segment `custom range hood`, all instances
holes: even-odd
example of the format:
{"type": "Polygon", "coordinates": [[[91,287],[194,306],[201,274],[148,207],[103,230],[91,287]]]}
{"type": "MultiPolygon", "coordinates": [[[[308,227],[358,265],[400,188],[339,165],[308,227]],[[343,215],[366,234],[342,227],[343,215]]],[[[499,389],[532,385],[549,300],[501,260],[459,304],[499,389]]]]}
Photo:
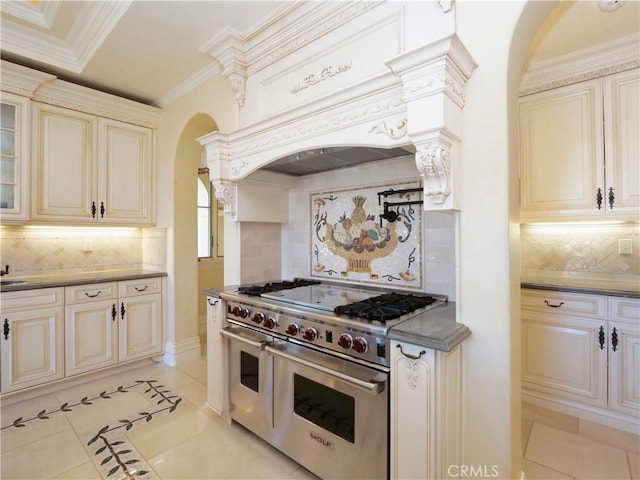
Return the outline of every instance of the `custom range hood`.
{"type": "Polygon", "coordinates": [[[202,49],[218,61],[236,94],[240,128],[233,132],[214,132],[198,139],[206,151],[211,180],[228,219],[236,220],[237,184],[256,170],[269,170],[290,175],[303,175],[380,159],[415,154],[416,168],[424,181],[424,209],[445,210],[458,209],[458,191],[454,176],[461,160],[458,156],[458,145],[461,140],[460,119],[463,113],[465,85],[476,65],[455,33],[455,5],[446,1],[408,2],[384,2],[297,2],[272,19],[264,29],[247,34],[227,31],[202,49]]]}

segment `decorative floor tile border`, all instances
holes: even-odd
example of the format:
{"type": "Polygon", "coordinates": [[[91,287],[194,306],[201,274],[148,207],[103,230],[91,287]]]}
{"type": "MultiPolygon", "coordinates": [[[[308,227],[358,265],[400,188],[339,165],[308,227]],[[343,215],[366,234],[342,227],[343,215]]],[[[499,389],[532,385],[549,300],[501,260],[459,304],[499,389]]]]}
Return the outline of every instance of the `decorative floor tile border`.
{"type": "Polygon", "coordinates": [[[116,395],[125,394],[135,388],[146,387],[143,394],[159,407],[150,411],[134,412],[126,418],[117,420],[116,424],[106,424],[96,432],[84,434],[85,447],[103,477],[112,480],[141,478],[155,478],[150,466],[146,463],[135,449],[124,437],[125,432],[140,424],[145,424],[162,415],[174,412],[181,403],[182,398],[154,380],[136,380],[134,384],[127,386],[120,386],[111,392],[104,391],[93,397],[85,396],[75,403],[65,402],[56,409],[48,410],[42,410],[26,419],[22,415],[0,429],[23,428],[36,421],[50,419],[52,415],[62,412],[71,412],[75,408],[93,405],[96,401],[107,400],[116,395]]]}

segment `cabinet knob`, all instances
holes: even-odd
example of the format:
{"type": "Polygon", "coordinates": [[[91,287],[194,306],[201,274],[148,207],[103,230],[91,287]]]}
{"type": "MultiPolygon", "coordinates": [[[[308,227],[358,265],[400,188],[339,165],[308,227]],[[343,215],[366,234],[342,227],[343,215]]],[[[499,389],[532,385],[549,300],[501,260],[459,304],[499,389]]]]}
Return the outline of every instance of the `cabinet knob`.
{"type": "Polygon", "coordinates": [[[101,202],[100,205],[100,217],[103,218],[104,218],[105,210],[104,202],[101,202]]]}
{"type": "Polygon", "coordinates": [[[5,340],[8,340],[10,332],[10,328],[8,319],[6,317],[5,319],[3,329],[3,333],[5,340]]]}
{"type": "Polygon", "coordinates": [[[121,304],[120,313],[121,319],[124,320],[125,315],[126,311],[123,301],[121,304]]]}
{"type": "Polygon", "coordinates": [[[617,330],[614,326],[611,338],[612,347],[612,351],[616,352],[617,351],[618,341],[618,335],[617,330]]]}
{"type": "Polygon", "coordinates": [[[91,207],[91,212],[92,218],[95,218],[96,216],[97,210],[95,202],[92,202],[91,207]]]}
{"type": "Polygon", "coordinates": [[[112,321],[115,321],[117,314],[116,303],[112,304],[112,308],[111,313],[112,317],[112,321]]]}

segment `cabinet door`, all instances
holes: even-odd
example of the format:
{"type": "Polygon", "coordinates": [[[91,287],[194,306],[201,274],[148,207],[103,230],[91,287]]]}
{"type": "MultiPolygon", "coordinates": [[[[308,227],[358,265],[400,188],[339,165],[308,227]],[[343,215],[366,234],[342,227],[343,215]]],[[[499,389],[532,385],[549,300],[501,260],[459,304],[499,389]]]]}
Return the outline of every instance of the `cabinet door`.
{"type": "Polygon", "coordinates": [[[218,298],[209,296],[206,298],[207,304],[207,357],[208,361],[207,376],[207,401],[208,405],[220,414],[226,412],[227,408],[227,400],[226,395],[228,391],[226,387],[227,377],[227,361],[226,342],[224,342],[220,332],[224,327],[225,322],[223,306],[223,301],[218,298]]]}
{"type": "Polygon", "coordinates": [[[1,360],[1,390],[5,393],[63,378],[64,374],[63,357],[63,309],[58,307],[2,314],[3,330],[0,352],[1,360]]]}
{"type": "Polygon", "coordinates": [[[637,69],[606,77],[604,83],[605,105],[605,138],[606,180],[607,198],[610,190],[613,195],[613,207],[609,213],[615,215],[626,215],[637,221],[640,205],[640,70],[637,69]]]}
{"type": "Polygon", "coordinates": [[[69,376],[116,364],[118,360],[118,351],[117,346],[118,334],[117,309],[115,300],[106,300],[67,306],[65,310],[65,357],[66,375],[69,376]]]}
{"type": "Polygon", "coordinates": [[[92,204],[95,205],[97,185],[97,152],[96,148],[97,128],[96,117],[86,114],[48,105],[34,103],[33,126],[33,156],[32,203],[32,217],[40,220],[85,222],[96,221],[92,216],[92,204]]]}
{"type": "Polygon", "coordinates": [[[602,121],[602,85],[600,79],[538,93],[520,99],[520,167],[521,189],[521,217],[526,218],[565,217],[604,214],[604,205],[599,211],[597,205],[597,188],[604,189],[604,159],[602,121]]]}
{"type": "Polygon", "coordinates": [[[28,211],[27,181],[28,167],[28,123],[29,99],[4,92],[0,92],[0,99],[1,112],[0,119],[0,145],[1,149],[0,164],[0,211],[2,222],[15,221],[23,221],[27,219],[28,211]]]}
{"type": "Polygon", "coordinates": [[[102,161],[100,165],[100,207],[104,206],[104,216],[99,217],[101,222],[132,223],[152,223],[154,182],[153,150],[153,134],[151,129],[112,120],[100,119],[100,157],[102,161]]]}
{"type": "Polygon", "coordinates": [[[390,445],[391,467],[391,478],[398,479],[439,478],[435,473],[435,459],[434,430],[436,426],[434,416],[435,406],[435,390],[434,351],[403,343],[392,342],[391,355],[391,389],[390,408],[391,440],[390,445]],[[411,359],[407,354],[416,357],[411,359]]]}
{"type": "Polygon", "coordinates": [[[162,294],[154,294],[120,299],[119,354],[119,361],[125,361],[144,357],[162,351],[162,294]]]}
{"type": "Polygon", "coordinates": [[[609,362],[609,373],[610,377],[609,388],[609,405],[611,409],[619,412],[636,416],[640,416],[640,331],[637,325],[632,325],[621,323],[610,323],[609,362]]]}
{"type": "Polygon", "coordinates": [[[522,377],[523,387],[538,392],[602,407],[607,405],[607,322],[576,317],[535,313],[524,310],[522,314],[522,377]]]}

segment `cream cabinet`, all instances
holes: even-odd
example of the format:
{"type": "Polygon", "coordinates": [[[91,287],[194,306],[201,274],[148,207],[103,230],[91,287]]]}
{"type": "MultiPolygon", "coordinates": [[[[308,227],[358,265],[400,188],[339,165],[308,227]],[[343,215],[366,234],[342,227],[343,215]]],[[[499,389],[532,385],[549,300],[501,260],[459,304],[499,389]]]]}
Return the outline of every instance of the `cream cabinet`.
{"type": "Polygon", "coordinates": [[[0,219],[2,223],[23,222],[27,219],[28,211],[28,189],[29,131],[28,126],[30,102],[28,98],[5,92],[0,92],[0,146],[1,150],[0,163],[0,219]]]}
{"type": "Polygon", "coordinates": [[[163,348],[162,343],[162,277],[123,281],[119,282],[119,358],[120,362],[146,357],[161,352],[163,348]]]}
{"type": "Polygon", "coordinates": [[[225,316],[224,307],[224,303],[220,298],[212,296],[207,296],[207,357],[208,361],[207,376],[207,402],[210,407],[220,414],[225,414],[228,410],[226,381],[228,374],[225,348],[225,344],[220,333],[224,326],[225,316]]]}
{"type": "Polygon", "coordinates": [[[558,219],[580,219],[606,216],[637,219],[640,208],[639,108],[640,76],[638,69],[541,92],[521,98],[519,104],[520,207],[522,221],[558,219]]]}
{"type": "Polygon", "coordinates": [[[64,377],[63,310],[64,299],[62,287],[45,289],[3,293],[1,306],[2,330],[2,337],[0,341],[0,385],[2,393],[7,393],[59,379],[64,377]]]}
{"type": "Polygon", "coordinates": [[[390,479],[400,479],[457,478],[460,472],[450,467],[461,466],[461,409],[462,385],[461,381],[462,347],[458,346],[450,352],[442,352],[402,342],[391,341],[390,440],[390,479]]]}
{"type": "Polygon", "coordinates": [[[640,416],[640,299],[634,299],[609,297],[609,331],[610,335],[609,358],[610,383],[609,392],[609,407],[613,410],[625,414],[636,416],[640,416]]]}
{"type": "Polygon", "coordinates": [[[83,223],[99,222],[104,223],[144,225],[154,223],[154,146],[152,129],[43,103],[33,102],[33,138],[32,219],[41,221],[83,223]]]}
{"type": "Polygon", "coordinates": [[[65,315],[66,375],[70,376],[132,360],[151,356],[162,351],[162,278],[150,278],[65,287],[66,308],[65,315]]]}
{"type": "Polygon", "coordinates": [[[99,284],[70,286],[65,288],[65,374],[69,376],[116,364],[118,360],[117,340],[118,336],[117,309],[118,300],[117,295],[117,281],[99,284]]]}
{"type": "Polygon", "coordinates": [[[587,294],[526,289],[522,294],[522,381],[525,397],[546,400],[549,407],[559,404],[581,409],[607,417],[615,417],[615,413],[633,417],[640,417],[640,300],[587,294]]]}

